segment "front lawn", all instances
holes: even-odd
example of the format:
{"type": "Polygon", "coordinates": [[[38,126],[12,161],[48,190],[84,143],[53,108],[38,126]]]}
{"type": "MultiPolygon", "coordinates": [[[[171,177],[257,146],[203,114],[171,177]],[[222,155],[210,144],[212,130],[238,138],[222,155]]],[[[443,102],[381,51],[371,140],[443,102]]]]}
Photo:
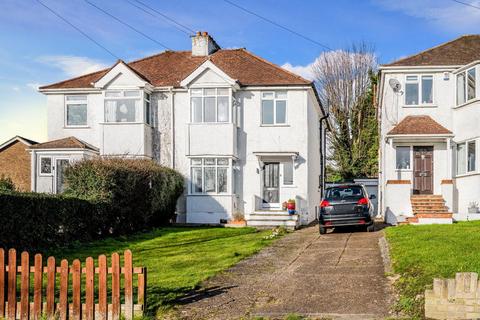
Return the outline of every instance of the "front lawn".
{"type": "Polygon", "coordinates": [[[394,271],[402,277],[395,284],[400,296],[396,307],[400,311],[404,312],[414,319],[423,317],[423,294],[427,286],[432,286],[433,277],[450,278],[454,277],[456,272],[480,272],[480,222],[462,222],[451,225],[433,225],[415,226],[411,225],[387,228],[386,233],[390,248],[394,271]]]}
{"type": "Polygon", "coordinates": [[[170,227],[156,230],[148,233],[125,237],[104,240],[88,244],[79,245],[75,248],[61,250],[48,253],[58,259],[65,258],[71,263],[73,259],[80,258],[83,262],[88,255],[96,258],[101,254],[122,253],[127,249],[133,250],[134,266],[146,266],[148,271],[147,288],[147,305],[150,313],[161,312],[175,304],[175,300],[193,289],[201,282],[219,272],[228,268],[243,259],[255,253],[273,241],[264,237],[271,235],[273,231],[257,231],[252,228],[188,228],[170,227]]]}

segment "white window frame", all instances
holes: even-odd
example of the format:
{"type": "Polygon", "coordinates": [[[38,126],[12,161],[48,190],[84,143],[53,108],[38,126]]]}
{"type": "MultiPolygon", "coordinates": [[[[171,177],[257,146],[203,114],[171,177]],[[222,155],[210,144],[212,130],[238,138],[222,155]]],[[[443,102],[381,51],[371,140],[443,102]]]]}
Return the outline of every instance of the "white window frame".
{"type": "Polygon", "coordinates": [[[476,66],[469,68],[462,71],[456,74],[455,79],[455,102],[456,106],[461,106],[470,102],[478,99],[477,89],[478,75],[478,71],[476,67],[476,66]],[[468,95],[468,73],[471,69],[475,70],[475,96],[469,100],[468,95]],[[463,74],[465,80],[464,87],[465,101],[461,103],[458,102],[458,88],[459,90],[457,78],[461,74],[463,74]]]}
{"type": "Polygon", "coordinates": [[[405,83],[404,106],[407,107],[416,107],[435,106],[435,93],[434,95],[435,89],[435,78],[433,74],[406,74],[405,77],[405,83]],[[422,102],[423,98],[422,77],[431,77],[432,79],[432,102],[430,103],[424,103],[422,102]],[[416,104],[407,104],[406,97],[407,99],[406,88],[407,83],[416,83],[418,87],[418,103],[416,104]],[[407,80],[408,77],[413,77],[414,75],[417,79],[415,81],[411,80],[407,80]]]}
{"type": "Polygon", "coordinates": [[[261,126],[287,126],[288,124],[288,91],[286,90],[278,90],[274,91],[262,91],[261,93],[260,116],[260,122],[261,126]],[[263,123],[263,101],[271,101],[273,100],[273,124],[267,124],[263,123]],[[283,123],[277,123],[276,115],[277,113],[277,101],[285,101],[285,122],[283,123]],[[286,98],[276,98],[276,93],[278,93],[279,92],[283,92],[286,94],[286,98]],[[264,94],[273,94],[273,99],[267,98],[264,98],[264,94]]]}
{"type": "Polygon", "coordinates": [[[395,159],[395,171],[405,172],[409,172],[413,171],[413,146],[411,145],[396,145],[395,148],[395,155],[394,153],[395,159]],[[397,168],[397,149],[398,147],[402,147],[409,148],[409,156],[410,168],[408,169],[401,169],[397,168]]]}
{"type": "Polygon", "coordinates": [[[190,169],[189,173],[190,177],[189,190],[189,195],[227,195],[231,194],[231,190],[232,176],[231,174],[232,170],[232,160],[227,157],[218,156],[218,157],[190,157],[190,169]],[[205,192],[205,168],[211,168],[215,168],[215,192],[205,192]],[[227,180],[226,185],[227,189],[226,192],[218,192],[218,168],[227,168],[227,180]],[[201,168],[202,186],[202,192],[194,192],[195,188],[192,173],[194,168],[201,168]],[[215,159],[215,164],[211,165],[204,165],[204,159],[215,159]],[[228,165],[218,165],[217,159],[228,159],[228,165]],[[201,160],[202,163],[200,165],[196,165],[192,164],[192,160],[201,160]]]}
{"type": "Polygon", "coordinates": [[[456,143],[455,148],[455,174],[457,177],[460,176],[464,176],[477,173],[479,171],[478,168],[478,146],[477,139],[469,139],[471,140],[467,140],[456,143]],[[458,173],[458,145],[462,144],[466,145],[465,146],[465,169],[464,167],[465,172],[463,173],[458,173]],[[475,145],[475,163],[474,161],[475,170],[469,171],[468,156],[468,145],[472,143],[476,144],[475,145]]]}
{"type": "Polygon", "coordinates": [[[53,176],[53,171],[54,163],[53,165],[54,157],[50,156],[39,156],[38,165],[38,170],[39,176],[53,176]],[[42,159],[50,159],[50,173],[42,173],[42,159]]]}
{"type": "Polygon", "coordinates": [[[88,127],[88,95],[84,94],[75,95],[71,94],[69,94],[64,96],[64,126],[67,128],[84,128],[88,127]],[[78,105],[80,104],[85,104],[86,108],[86,123],[83,125],[69,125],[68,122],[68,106],[71,105],[78,105]],[[73,100],[69,101],[67,97],[71,97],[74,96],[85,97],[85,100],[73,100]]]}
{"type": "Polygon", "coordinates": [[[293,158],[288,161],[288,163],[292,163],[292,184],[285,184],[284,181],[284,169],[285,163],[287,163],[287,161],[281,161],[280,164],[281,180],[280,178],[281,183],[280,186],[284,188],[295,188],[296,186],[295,181],[295,162],[293,158]]]}
{"type": "Polygon", "coordinates": [[[126,88],[118,89],[110,89],[103,92],[104,103],[103,104],[103,118],[105,124],[139,124],[141,123],[146,124],[145,120],[145,91],[141,89],[137,88],[126,88]],[[122,122],[114,121],[107,121],[106,111],[106,107],[105,102],[109,100],[136,100],[140,101],[139,106],[140,110],[136,110],[135,118],[138,112],[138,116],[139,114],[139,119],[135,119],[135,121],[122,122]],[[125,92],[129,91],[138,91],[140,95],[136,96],[125,96],[125,92]],[[111,93],[112,92],[120,92],[120,96],[114,97],[107,97],[107,93],[111,93]]]}
{"type": "Polygon", "coordinates": [[[232,91],[231,87],[193,87],[189,89],[189,93],[190,99],[189,98],[190,108],[190,124],[221,124],[232,123],[233,112],[232,103],[232,91]],[[204,103],[206,97],[215,97],[215,121],[211,121],[207,122],[205,120],[205,101],[204,103]],[[227,97],[228,103],[228,121],[218,121],[218,97],[227,97]],[[202,103],[201,107],[201,111],[202,117],[201,121],[194,121],[194,108],[192,102],[192,98],[201,98],[202,103]],[[228,95],[219,95],[218,92],[219,89],[228,90],[228,95]],[[215,95],[206,95],[204,90],[215,90],[215,95]],[[202,95],[193,95],[192,92],[194,90],[202,90],[202,95]]]}
{"type": "Polygon", "coordinates": [[[143,122],[149,126],[153,126],[153,122],[152,103],[152,93],[143,91],[143,118],[144,116],[143,122]],[[147,103],[149,106],[148,111],[147,108],[147,103]]]}

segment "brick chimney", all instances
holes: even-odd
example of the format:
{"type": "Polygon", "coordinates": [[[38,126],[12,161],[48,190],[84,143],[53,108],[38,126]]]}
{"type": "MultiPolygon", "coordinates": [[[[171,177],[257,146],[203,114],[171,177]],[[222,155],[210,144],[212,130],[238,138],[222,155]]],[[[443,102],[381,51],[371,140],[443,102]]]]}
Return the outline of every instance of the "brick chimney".
{"type": "Polygon", "coordinates": [[[191,36],[192,42],[192,56],[208,56],[216,51],[221,48],[210,35],[206,32],[197,32],[195,36],[191,36]]]}

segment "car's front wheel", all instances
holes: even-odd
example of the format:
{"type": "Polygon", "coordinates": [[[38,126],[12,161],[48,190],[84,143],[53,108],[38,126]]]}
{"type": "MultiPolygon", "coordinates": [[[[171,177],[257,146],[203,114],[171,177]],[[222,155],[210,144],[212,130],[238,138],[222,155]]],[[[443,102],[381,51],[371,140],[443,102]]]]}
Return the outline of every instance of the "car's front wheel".
{"type": "Polygon", "coordinates": [[[325,227],[320,227],[319,230],[320,234],[326,234],[327,230],[325,227]]]}

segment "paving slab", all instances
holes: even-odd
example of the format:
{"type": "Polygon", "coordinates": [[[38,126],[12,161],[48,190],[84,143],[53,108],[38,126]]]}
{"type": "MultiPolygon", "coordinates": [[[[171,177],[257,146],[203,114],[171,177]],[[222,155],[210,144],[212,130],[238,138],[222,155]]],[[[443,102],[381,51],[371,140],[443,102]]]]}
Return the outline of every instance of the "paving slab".
{"type": "Polygon", "coordinates": [[[180,319],[246,319],[260,316],[272,319],[282,319],[288,314],[298,314],[314,319],[383,319],[388,317],[392,300],[391,287],[385,275],[383,261],[378,243],[384,232],[380,231],[370,233],[350,230],[319,235],[317,226],[313,226],[289,234],[250,258],[242,261],[235,266],[203,283],[200,289],[181,301],[179,306],[171,316],[180,319]]]}

